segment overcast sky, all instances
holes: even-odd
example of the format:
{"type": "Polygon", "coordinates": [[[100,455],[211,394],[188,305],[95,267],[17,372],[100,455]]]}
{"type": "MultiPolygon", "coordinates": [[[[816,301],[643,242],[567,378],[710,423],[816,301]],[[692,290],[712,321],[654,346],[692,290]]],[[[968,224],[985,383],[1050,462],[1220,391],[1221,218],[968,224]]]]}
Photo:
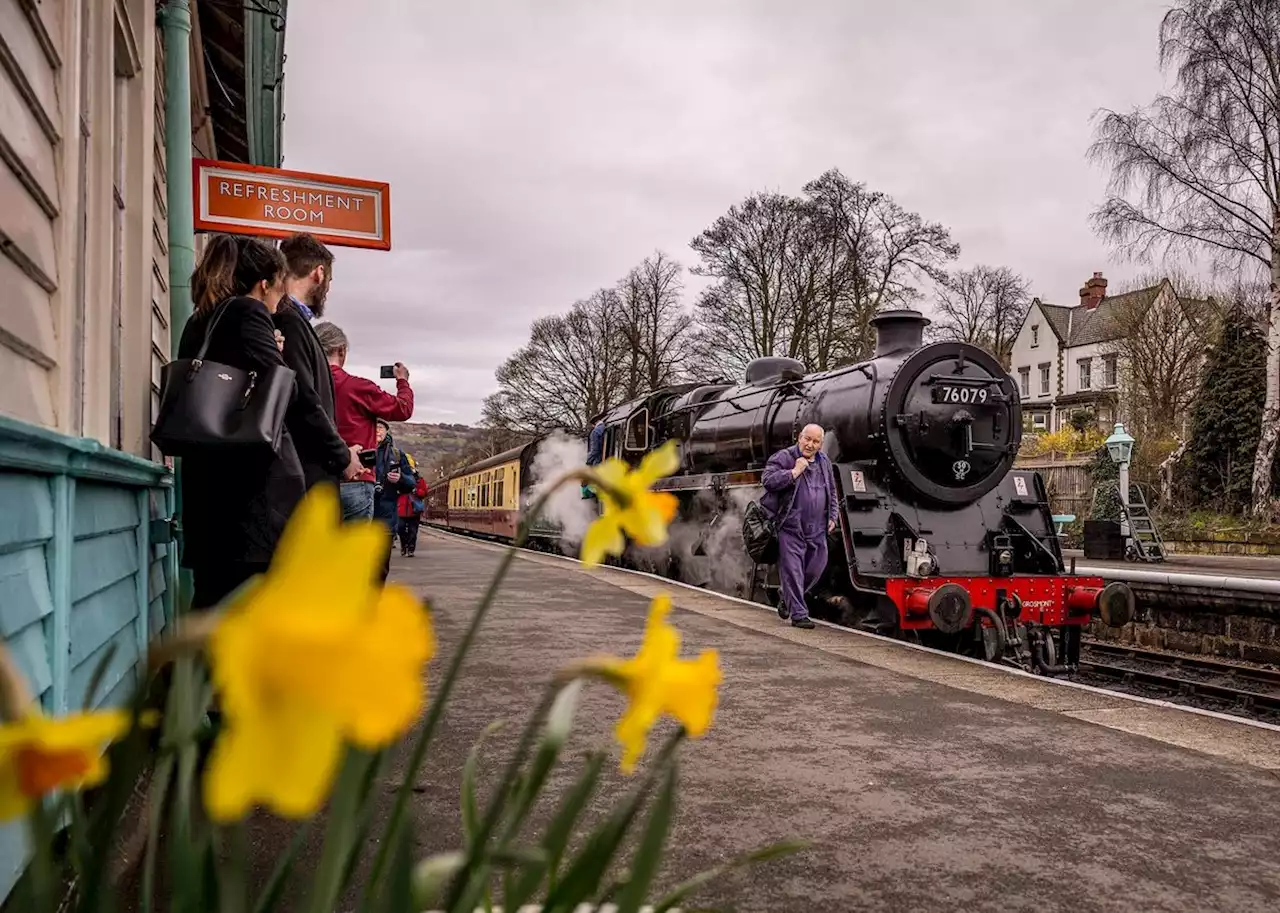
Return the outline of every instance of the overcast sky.
{"type": "Polygon", "coordinates": [[[448,3],[411,0],[310,0],[290,5],[286,38],[284,167],[385,181],[391,184],[393,250],[379,253],[340,248],[327,316],[347,331],[352,347],[350,369],[377,378],[377,365],[402,359],[411,369],[419,421],[476,422],[498,364],[527,338],[529,323],[613,282],[656,247],[691,265],[689,241],[734,202],[759,189],[797,193],[803,183],[833,166],[949,228],[961,247],[960,265],[1008,265],[1029,278],[1036,296],[1071,304],[1084,278],[1101,269],[1115,285],[1138,270],[1110,255],[1086,222],[1104,192],[1105,174],[1084,162],[1094,110],[1145,104],[1160,89],[1156,31],[1166,3],[1146,0],[736,0],[497,0],[448,3]]]}

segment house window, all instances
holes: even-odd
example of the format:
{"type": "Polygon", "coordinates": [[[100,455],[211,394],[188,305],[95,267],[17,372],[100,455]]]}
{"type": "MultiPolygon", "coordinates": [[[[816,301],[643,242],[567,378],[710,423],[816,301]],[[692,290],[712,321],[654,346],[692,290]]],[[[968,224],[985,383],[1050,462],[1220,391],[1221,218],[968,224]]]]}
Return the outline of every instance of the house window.
{"type": "Polygon", "coordinates": [[[1032,325],[1031,329],[1032,337],[1032,347],[1037,347],[1039,344],[1039,325],[1032,325]]]}
{"type": "Polygon", "coordinates": [[[1081,359],[1077,361],[1078,367],[1078,388],[1082,391],[1091,389],[1091,359],[1081,359]]]}
{"type": "Polygon", "coordinates": [[[1032,426],[1035,431],[1046,431],[1048,424],[1048,417],[1046,413],[1035,413],[1032,417],[1032,426]]]}
{"type": "Polygon", "coordinates": [[[1048,395],[1050,392],[1050,367],[1049,363],[1039,364],[1040,395],[1048,395]]]}
{"type": "Polygon", "coordinates": [[[1019,369],[1019,375],[1020,393],[1024,398],[1029,396],[1029,387],[1030,367],[1024,367],[1019,369]]]}
{"type": "Polygon", "coordinates": [[[1107,388],[1115,387],[1117,383],[1117,357],[1113,355],[1104,357],[1103,365],[1104,369],[1103,380],[1103,386],[1107,388]]]}

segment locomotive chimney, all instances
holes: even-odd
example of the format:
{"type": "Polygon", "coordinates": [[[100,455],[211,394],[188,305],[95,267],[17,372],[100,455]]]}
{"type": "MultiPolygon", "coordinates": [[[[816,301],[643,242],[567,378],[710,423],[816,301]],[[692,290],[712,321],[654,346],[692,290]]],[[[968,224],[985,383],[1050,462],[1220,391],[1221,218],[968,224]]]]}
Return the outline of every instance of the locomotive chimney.
{"type": "Polygon", "coordinates": [[[877,334],[875,357],[912,351],[922,346],[924,328],[931,323],[921,312],[909,309],[897,309],[880,312],[872,320],[877,334]]]}

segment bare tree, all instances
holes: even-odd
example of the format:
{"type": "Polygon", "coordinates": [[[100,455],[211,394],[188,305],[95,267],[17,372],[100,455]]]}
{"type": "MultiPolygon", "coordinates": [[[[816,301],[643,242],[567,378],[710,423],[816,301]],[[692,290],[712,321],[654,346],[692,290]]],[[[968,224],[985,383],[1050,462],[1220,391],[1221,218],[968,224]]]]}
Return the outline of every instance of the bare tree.
{"type": "Polygon", "coordinates": [[[693,272],[720,280],[702,293],[697,305],[699,352],[703,360],[731,374],[755,357],[780,354],[802,359],[811,370],[823,370],[867,357],[872,347],[871,319],[880,308],[911,303],[920,296],[915,284],[921,277],[941,278],[944,265],[959,254],[946,229],[904,209],[885,194],[871,191],[834,169],[803,186],[803,198],[791,198],[774,193],[757,194],[735,206],[691,243],[703,262],[693,272]]]}
{"type": "Polygon", "coordinates": [[[971,269],[954,272],[938,284],[936,306],[939,317],[935,332],[940,338],[964,341],[985,347],[994,354],[1007,369],[1013,343],[1029,308],[1029,292],[1026,280],[1008,268],[979,265],[971,269]]]}
{"type": "Polygon", "coordinates": [[[628,348],[625,354],[627,397],[631,398],[669,384],[681,377],[690,358],[693,318],[682,305],[683,267],[661,251],[656,251],[628,273],[618,284],[622,332],[628,348]]]}
{"type": "Polygon", "coordinates": [[[702,262],[691,272],[719,280],[714,294],[703,294],[697,306],[703,322],[700,348],[704,351],[718,343],[724,348],[717,361],[733,364],[787,351],[791,316],[784,280],[788,252],[801,217],[796,201],[781,194],[760,192],[733,206],[690,243],[702,262]]]}
{"type": "Polygon", "coordinates": [[[1267,382],[1261,433],[1253,473],[1252,508],[1254,515],[1272,514],[1272,468],[1280,436],[1280,6],[1273,0],[1180,0],[1163,18],[1160,33],[1160,66],[1176,68],[1177,82],[1172,94],[1158,96],[1151,105],[1126,113],[1103,111],[1090,157],[1111,165],[1110,197],[1094,215],[1095,227],[1118,246],[1139,257],[1186,248],[1208,253],[1219,270],[1268,269],[1270,282],[1267,382]]]}
{"type": "Polygon", "coordinates": [[[1139,436],[1152,439],[1185,435],[1192,402],[1197,392],[1204,355],[1213,336],[1214,316],[1204,302],[1187,294],[1180,298],[1176,294],[1164,299],[1142,301],[1115,309],[1111,316],[1117,336],[1107,346],[1122,375],[1118,378],[1129,419],[1139,436]]]}
{"type": "Polygon", "coordinates": [[[487,426],[514,432],[539,433],[558,427],[584,433],[591,417],[621,402],[625,394],[625,337],[623,333],[618,291],[604,288],[585,300],[577,302],[568,314],[541,318],[533,323],[530,341],[504,362],[495,373],[500,389],[485,400],[482,417],[487,426]]]}
{"type": "Polygon", "coordinates": [[[906,210],[887,195],[851,181],[836,168],[805,185],[804,194],[821,215],[824,232],[832,239],[833,249],[829,265],[831,281],[826,293],[834,303],[838,301],[845,330],[839,336],[844,345],[837,361],[851,361],[867,357],[871,348],[870,321],[879,309],[912,304],[920,295],[915,283],[925,276],[939,281],[945,277],[944,266],[959,255],[959,247],[942,224],[926,222],[919,214],[906,210]]]}

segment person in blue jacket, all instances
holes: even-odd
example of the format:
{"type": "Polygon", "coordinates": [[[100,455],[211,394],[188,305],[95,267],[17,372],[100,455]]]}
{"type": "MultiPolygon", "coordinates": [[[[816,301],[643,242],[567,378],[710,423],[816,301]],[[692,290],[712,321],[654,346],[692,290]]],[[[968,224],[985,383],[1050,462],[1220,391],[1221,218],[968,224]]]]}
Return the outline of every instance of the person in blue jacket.
{"type": "Polygon", "coordinates": [[[387,525],[387,550],[381,577],[384,583],[389,573],[390,559],[398,524],[397,507],[400,495],[413,492],[416,485],[417,477],[407,455],[396,447],[387,422],[379,418],[376,427],[376,439],[377,443],[375,464],[374,515],[375,520],[387,525]]]}
{"type": "MultiPolygon", "coordinates": [[[[591,430],[588,440],[588,450],[586,466],[594,466],[600,464],[603,460],[603,444],[605,433],[605,427],[603,421],[599,420],[591,430]]],[[[594,490],[584,483],[581,487],[581,495],[584,499],[594,497],[594,490]]]]}
{"type": "Polygon", "coordinates": [[[774,454],[767,463],[762,478],[765,493],[760,502],[762,508],[777,521],[778,557],[782,597],[777,611],[782,619],[790,618],[794,627],[813,628],[814,624],[809,617],[805,596],[821,579],[828,557],[827,539],[837,524],[839,506],[832,464],[825,454],[820,453],[825,431],[815,423],[803,427],[796,444],[774,454]]]}

